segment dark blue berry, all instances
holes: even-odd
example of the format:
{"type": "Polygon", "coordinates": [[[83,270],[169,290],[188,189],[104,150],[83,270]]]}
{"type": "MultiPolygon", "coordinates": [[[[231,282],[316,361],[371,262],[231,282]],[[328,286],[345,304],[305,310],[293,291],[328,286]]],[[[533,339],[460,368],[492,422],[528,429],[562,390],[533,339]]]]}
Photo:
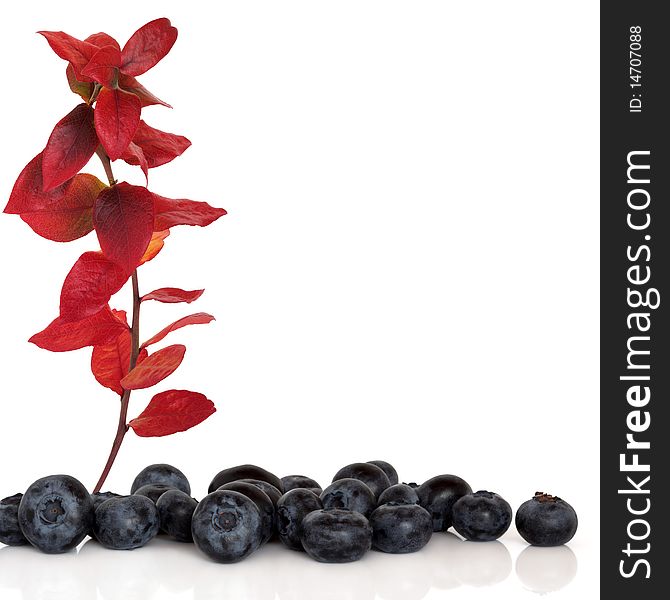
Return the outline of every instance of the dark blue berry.
{"type": "Polygon", "coordinates": [[[156,536],[159,530],[159,518],[158,511],[154,502],[146,496],[135,494],[134,495],[111,498],[100,504],[95,512],[95,521],[93,530],[96,538],[104,547],[117,550],[132,550],[143,546],[156,536]]]}
{"type": "Polygon", "coordinates": [[[571,540],[577,530],[578,522],[576,512],[570,504],[559,498],[538,491],[533,498],[523,503],[517,511],[515,521],[518,532],[529,544],[536,546],[558,546],[566,543],[571,540]]]}
{"type": "Polygon", "coordinates": [[[176,488],[163,484],[147,484],[137,489],[133,494],[134,495],[144,496],[148,498],[154,502],[154,505],[158,500],[165,492],[176,488]]]}
{"type": "Polygon", "coordinates": [[[389,479],[384,471],[379,467],[370,463],[354,463],[344,467],[337,472],[333,478],[333,482],[340,479],[351,478],[360,480],[368,486],[376,498],[386,489],[391,485],[389,479]]]}
{"type": "Polygon", "coordinates": [[[300,475],[290,475],[281,478],[282,490],[285,493],[291,490],[302,488],[309,489],[319,496],[322,491],[322,487],[314,479],[300,475]]]}
{"type": "Polygon", "coordinates": [[[261,514],[263,534],[262,539],[263,544],[269,541],[272,537],[274,533],[275,523],[275,506],[270,497],[259,487],[251,483],[243,481],[234,481],[223,485],[218,489],[223,490],[232,490],[243,494],[252,500],[257,506],[261,514]]]}
{"type": "Polygon", "coordinates": [[[164,532],[178,541],[188,543],[193,542],[191,530],[191,524],[192,516],[197,506],[197,501],[187,494],[180,490],[173,489],[165,492],[160,496],[156,502],[156,507],[158,511],[160,527],[164,532]]]}
{"type": "Polygon", "coordinates": [[[0,501],[0,543],[12,546],[20,546],[29,543],[19,527],[18,516],[18,508],[23,495],[19,493],[9,497],[5,498],[0,501]]]}
{"type": "Polygon", "coordinates": [[[471,487],[462,478],[452,475],[437,475],[415,488],[419,498],[419,504],[429,512],[433,520],[433,531],[446,531],[452,524],[452,511],[454,503],[461,497],[472,492],[471,487]]]}
{"type": "Polygon", "coordinates": [[[418,495],[415,490],[415,489],[405,484],[395,484],[385,490],[379,497],[378,502],[378,507],[388,503],[403,504],[419,504],[419,499],[418,495]]]}
{"type": "Polygon", "coordinates": [[[241,482],[251,484],[255,486],[267,494],[276,508],[277,501],[278,501],[282,494],[280,490],[275,486],[263,480],[253,479],[250,478],[246,479],[240,479],[241,482]]]}
{"type": "Polygon", "coordinates": [[[473,494],[468,494],[458,499],[452,508],[452,521],[454,529],[468,541],[492,541],[503,535],[510,526],[512,517],[512,510],[508,502],[497,494],[486,491],[479,491],[473,494]]]}
{"type": "Polygon", "coordinates": [[[368,462],[382,469],[387,476],[391,485],[394,485],[399,483],[398,475],[396,469],[389,463],[385,461],[381,460],[368,461],[368,462]]]}
{"type": "Polygon", "coordinates": [[[381,506],[374,510],[369,520],[373,531],[372,543],[374,548],[383,552],[396,554],[416,552],[425,546],[431,538],[433,531],[431,515],[427,511],[417,504],[391,504],[381,506]]]}
{"type": "Polygon", "coordinates": [[[277,529],[280,540],[290,549],[302,551],[303,549],[301,540],[302,530],[302,522],[306,515],[316,510],[322,509],[323,505],[319,497],[307,488],[295,488],[282,495],[277,504],[277,529]]]}
{"type": "Polygon", "coordinates": [[[122,495],[111,492],[98,492],[90,495],[91,496],[95,510],[103,502],[111,498],[120,497],[122,495]]]}
{"type": "Polygon", "coordinates": [[[192,534],[196,546],[213,560],[224,563],[233,563],[241,560],[260,547],[263,534],[261,514],[256,504],[244,494],[229,490],[218,490],[207,495],[198,505],[192,517],[192,534]]]}
{"type": "Polygon", "coordinates": [[[301,539],[303,547],[309,556],[320,562],[331,563],[344,563],[359,560],[371,548],[372,530],[367,519],[360,513],[346,510],[333,509],[312,511],[302,521],[302,534],[301,539]]]}
{"type": "Polygon", "coordinates": [[[281,496],[282,486],[281,480],[274,474],[258,466],[249,464],[245,464],[226,469],[218,473],[213,479],[209,486],[208,492],[210,493],[216,490],[221,486],[232,481],[246,479],[251,479],[264,481],[272,485],[279,490],[281,496]]]}
{"type": "Polygon", "coordinates": [[[343,478],[335,481],[323,491],[320,497],[323,504],[324,509],[341,509],[355,511],[368,517],[376,506],[375,496],[368,486],[359,479],[347,478],[343,478]]]}
{"type": "Polygon", "coordinates": [[[93,520],[93,502],[90,495],[82,483],[73,477],[66,475],[54,475],[39,479],[30,486],[21,499],[18,511],[18,519],[21,530],[30,543],[46,553],[59,553],[66,552],[76,547],[86,536],[90,530],[93,520]]]}
{"type": "Polygon", "coordinates": [[[175,467],[168,464],[153,464],[143,469],[136,477],[131,487],[131,494],[133,494],[141,487],[151,484],[161,484],[182,491],[190,496],[191,490],[190,484],[184,473],[175,467]]]}

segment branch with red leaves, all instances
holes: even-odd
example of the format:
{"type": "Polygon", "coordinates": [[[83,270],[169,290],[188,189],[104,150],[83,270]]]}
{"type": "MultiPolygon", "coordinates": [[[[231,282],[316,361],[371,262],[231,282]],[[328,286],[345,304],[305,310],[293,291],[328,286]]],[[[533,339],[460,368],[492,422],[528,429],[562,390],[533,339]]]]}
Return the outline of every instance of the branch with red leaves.
{"type": "Polygon", "coordinates": [[[29,341],[46,350],[61,352],[92,346],[91,369],[96,381],[120,396],[120,412],[116,435],[106,464],[94,491],[100,490],[112,466],[128,428],[143,437],[165,436],[190,429],[215,412],[214,404],[202,394],[186,390],[168,390],[155,394],[141,414],[128,422],[130,392],[155,386],[174,372],[184,359],[186,347],[177,343],[149,353],[147,347],[163,340],[168,334],[186,325],[210,323],[215,317],[199,312],[179,319],[139,344],[139,317],[141,303],[150,300],[166,303],[191,303],[200,297],[204,290],[184,290],[172,287],[160,288],[140,296],[137,269],[160,253],[171,228],[178,225],[207,226],[227,212],[200,201],[167,198],[148,190],[149,170],[170,162],[192,145],[186,137],[158,130],[141,119],[142,108],[157,104],[172,108],[143,87],[136,79],[164,58],[177,40],[177,31],[166,17],[152,21],[137,30],[122,48],[108,33],[96,33],[81,41],[63,32],[40,32],[58,56],[67,61],[66,76],[70,89],[84,100],[56,124],[42,151],[27,164],[17,179],[4,212],[19,215],[40,237],[59,242],[73,241],[95,231],[101,249],[84,252],[68,272],[61,290],[59,314],[46,328],[32,336],[29,341]],[[143,187],[115,181],[111,165],[116,159],[141,168],[147,184],[143,187]],[[110,299],[131,279],[134,307],[130,326],[125,311],[110,308],[110,299]],[[100,157],[109,184],[81,171],[95,153],[100,157]]]}

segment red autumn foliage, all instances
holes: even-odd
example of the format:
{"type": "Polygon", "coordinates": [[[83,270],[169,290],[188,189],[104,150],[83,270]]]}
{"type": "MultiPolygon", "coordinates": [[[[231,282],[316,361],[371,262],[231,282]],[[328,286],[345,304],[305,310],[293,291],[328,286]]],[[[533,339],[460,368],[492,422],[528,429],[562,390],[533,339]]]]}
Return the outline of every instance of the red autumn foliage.
{"type": "Polygon", "coordinates": [[[183,390],[168,390],[155,395],[145,410],[136,418],[130,421],[129,425],[137,435],[144,437],[154,437],[163,436],[186,430],[200,423],[216,411],[213,403],[200,393],[183,390]]]}

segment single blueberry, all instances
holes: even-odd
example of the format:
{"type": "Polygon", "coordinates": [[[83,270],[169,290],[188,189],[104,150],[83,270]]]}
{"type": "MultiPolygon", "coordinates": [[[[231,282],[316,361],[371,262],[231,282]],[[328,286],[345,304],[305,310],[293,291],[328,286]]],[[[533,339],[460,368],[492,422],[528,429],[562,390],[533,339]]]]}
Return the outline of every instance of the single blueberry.
{"type": "Polygon", "coordinates": [[[454,503],[461,497],[467,494],[471,494],[472,490],[468,483],[459,477],[452,475],[437,475],[415,488],[419,498],[419,504],[429,512],[433,520],[433,531],[446,531],[452,524],[452,511],[454,503]]]}
{"type": "Polygon", "coordinates": [[[572,506],[560,498],[540,492],[536,492],[535,496],[521,505],[517,511],[515,521],[518,532],[529,544],[536,546],[558,546],[566,543],[571,540],[577,529],[578,523],[577,514],[572,506]]]}
{"type": "Polygon", "coordinates": [[[306,515],[316,510],[321,510],[323,505],[319,497],[307,488],[295,488],[282,495],[277,504],[277,529],[280,540],[290,549],[302,551],[303,548],[301,540],[302,530],[302,522],[306,515]]]}
{"type": "Polygon", "coordinates": [[[254,484],[243,481],[234,481],[223,485],[218,489],[223,490],[232,490],[243,494],[252,500],[257,506],[261,513],[263,534],[262,539],[262,544],[268,542],[272,537],[274,533],[276,515],[275,506],[268,494],[254,484]]]}
{"type": "Polygon", "coordinates": [[[91,494],[94,507],[94,510],[103,502],[111,498],[118,497],[122,495],[111,492],[99,492],[91,494]]]}
{"type": "Polygon", "coordinates": [[[381,506],[388,503],[403,504],[419,504],[419,499],[418,495],[415,490],[415,489],[406,484],[395,484],[385,490],[379,497],[377,505],[381,506]]]}
{"type": "Polygon", "coordinates": [[[331,563],[344,563],[359,560],[371,548],[372,530],[368,521],[362,514],[352,511],[336,509],[314,511],[305,516],[302,522],[302,534],[301,539],[303,547],[309,556],[320,562],[331,563]]]}
{"type": "Polygon", "coordinates": [[[176,488],[163,484],[147,484],[137,489],[133,494],[134,495],[144,496],[152,500],[155,504],[162,495],[166,492],[176,488]]]}
{"type": "Polygon", "coordinates": [[[315,480],[306,476],[298,475],[290,475],[281,478],[282,490],[285,493],[291,490],[302,488],[309,489],[319,496],[323,488],[315,480]]]}
{"type": "Polygon", "coordinates": [[[452,513],[453,528],[468,541],[492,541],[503,535],[510,526],[512,517],[512,510],[508,502],[496,493],[485,491],[479,491],[473,494],[468,494],[458,499],[453,506],[452,513]]]}
{"type": "Polygon", "coordinates": [[[12,546],[19,546],[28,544],[28,541],[21,531],[18,520],[18,510],[23,494],[19,493],[0,500],[0,543],[12,546]]]}
{"type": "Polygon", "coordinates": [[[95,512],[95,521],[93,530],[96,538],[104,547],[116,550],[132,550],[143,546],[156,536],[159,530],[159,518],[158,511],[154,502],[146,496],[135,494],[134,495],[110,498],[99,505],[95,512]]]}
{"type": "Polygon", "coordinates": [[[180,490],[173,489],[165,492],[160,496],[156,502],[156,507],[158,511],[160,527],[163,531],[179,542],[192,543],[193,541],[191,530],[191,524],[192,516],[198,503],[191,496],[180,490]]]}
{"type": "Polygon", "coordinates": [[[263,480],[249,478],[247,479],[240,479],[241,482],[251,484],[255,486],[267,494],[276,508],[277,501],[278,501],[282,494],[282,492],[275,486],[263,480]]]}
{"type": "Polygon", "coordinates": [[[249,464],[245,464],[229,468],[219,472],[213,479],[209,485],[208,492],[210,493],[216,490],[221,486],[232,481],[246,479],[251,479],[264,481],[272,485],[279,490],[281,496],[282,488],[282,484],[280,479],[272,473],[258,466],[249,464]]]}
{"type": "Polygon", "coordinates": [[[151,484],[161,484],[176,489],[180,490],[190,495],[191,491],[190,484],[184,473],[175,467],[168,464],[154,464],[146,467],[137,475],[131,487],[131,494],[133,494],[142,487],[151,484]]]}
{"type": "Polygon", "coordinates": [[[256,504],[244,494],[230,490],[217,490],[207,495],[197,506],[192,519],[192,533],[195,544],[204,553],[214,560],[223,563],[233,563],[243,559],[260,547],[263,534],[261,514],[256,504]]]}
{"type": "Polygon", "coordinates": [[[399,483],[398,473],[394,467],[389,463],[385,461],[381,460],[368,461],[368,462],[382,469],[387,476],[391,485],[394,485],[399,483]]]}
{"type": "Polygon", "coordinates": [[[344,467],[337,472],[333,478],[333,482],[340,479],[349,478],[358,479],[367,485],[373,493],[376,499],[386,489],[391,485],[388,477],[384,471],[379,467],[370,463],[354,463],[344,467]]]}
{"type": "Polygon", "coordinates": [[[75,548],[89,533],[93,520],[93,502],[90,495],[82,483],[73,477],[66,475],[54,475],[39,479],[30,486],[21,499],[18,511],[19,525],[24,535],[31,544],[46,553],[63,553],[75,548]]]}
{"type": "Polygon", "coordinates": [[[420,484],[419,484],[415,482],[406,482],[408,483],[403,482],[403,485],[406,485],[414,489],[418,488],[420,484]]]}
{"type": "Polygon", "coordinates": [[[323,491],[320,497],[323,504],[324,509],[341,509],[355,511],[368,517],[376,506],[376,502],[374,494],[366,484],[359,479],[347,478],[343,478],[335,481],[323,491]]]}
{"type": "Polygon", "coordinates": [[[373,532],[372,543],[374,548],[383,552],[396,554],[416,552],[425,546],[431,538],[433,531],[433,525],[431,516],[427,511],[417,504],[396,504],[390,503],[376,508],[370,517],[370,523],[373,532]]]}

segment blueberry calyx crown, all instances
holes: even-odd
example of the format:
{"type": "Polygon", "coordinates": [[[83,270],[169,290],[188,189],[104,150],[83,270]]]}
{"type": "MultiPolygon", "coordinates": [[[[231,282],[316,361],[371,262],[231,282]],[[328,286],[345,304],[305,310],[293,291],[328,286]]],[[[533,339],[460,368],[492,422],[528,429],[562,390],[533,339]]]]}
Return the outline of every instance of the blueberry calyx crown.
{"type": "Polygon", "coordinates": [[[479,490],[472,495],[476,496],[485,497],[488,499],[492,499],[494,497],[494,493],[484,490],[479,490]]]}
{"type": "Polygon", "coordinates": [[[539,502],[544,503],[557,502],[561,500],[559,497],[548,494],[543,492],[537,491],[535,494],[533,499],[539,502]]]}

